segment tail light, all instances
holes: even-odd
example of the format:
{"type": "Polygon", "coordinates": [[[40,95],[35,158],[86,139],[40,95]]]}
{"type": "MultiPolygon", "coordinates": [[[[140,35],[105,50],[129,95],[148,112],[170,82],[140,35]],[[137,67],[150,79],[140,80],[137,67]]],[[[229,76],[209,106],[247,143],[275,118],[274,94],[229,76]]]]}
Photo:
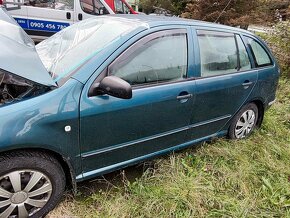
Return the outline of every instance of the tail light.
{"type": "Polygon", "coordinates": [[[3,0],[0,0],[0,5],[3,5],[3,0]]]}

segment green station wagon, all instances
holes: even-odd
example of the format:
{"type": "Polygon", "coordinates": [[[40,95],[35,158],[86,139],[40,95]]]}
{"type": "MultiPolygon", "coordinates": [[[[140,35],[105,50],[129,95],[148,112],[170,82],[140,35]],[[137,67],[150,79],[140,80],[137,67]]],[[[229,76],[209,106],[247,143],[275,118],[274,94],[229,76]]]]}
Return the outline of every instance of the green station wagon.
{"type": "Polygon", "coordinates": [[[279,75],[279,69],[273,56],[264,42],[254,35],[244,30],[216,24],[174,18],[143,16],[107,16],[85,20],[63,30],[35,47],[19,26],[0,13],[2,18],[0,40],[0,217],[43,217],[57,205],[66,187],[76,187],[76,182],[81,181],[132,165],[150,158],[189,146],[216,137],[227,136],[233,139],[241,139],[250,135],[255,128],[261,125],[265,111],[274,102],[279,75]]]}

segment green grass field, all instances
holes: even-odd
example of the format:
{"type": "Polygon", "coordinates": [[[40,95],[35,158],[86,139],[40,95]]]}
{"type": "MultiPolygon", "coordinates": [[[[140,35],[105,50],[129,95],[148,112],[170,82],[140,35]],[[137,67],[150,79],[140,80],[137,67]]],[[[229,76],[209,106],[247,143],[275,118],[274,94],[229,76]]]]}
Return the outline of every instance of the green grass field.
{"type": "Polygon", "coordinates": [[[283,77],[280,81],[278,93],[278,101],[266,114],[262,127],[246,140],[232,141],[225,139],[218,139],[210,143],[200,144],[181,152],[169,155],[143,164],[110,174],[98,179],[80,184],[79,192],[75,198],[67,194],[62,203],[48,217],[190,217],[290,217],[290,80],[283,77]]]}

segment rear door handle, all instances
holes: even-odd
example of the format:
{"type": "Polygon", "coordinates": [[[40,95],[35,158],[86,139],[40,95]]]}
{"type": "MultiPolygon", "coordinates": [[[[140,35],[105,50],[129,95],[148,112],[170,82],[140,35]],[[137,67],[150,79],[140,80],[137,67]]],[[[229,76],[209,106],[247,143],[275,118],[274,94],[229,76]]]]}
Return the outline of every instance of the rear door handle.
{"type": "Polygon", "coordinates": [[[245,86],[249,86],[253,84],[253,82],[245,82],[241,85],[245,86]]]}
{"type": "Polygon", "coordinates": [[[191,94],[184,94],[186,95],[181,95],[177,96],[177,100],[182,100],[191,98],[194,96],[191,94]]]}
{"type": "Polygon", "coordinates": [[[242,85],[244,88],[245,89],[247,89],[254,83],[248,80],[247,80],[245,81],[244,82],[242,85]]]}

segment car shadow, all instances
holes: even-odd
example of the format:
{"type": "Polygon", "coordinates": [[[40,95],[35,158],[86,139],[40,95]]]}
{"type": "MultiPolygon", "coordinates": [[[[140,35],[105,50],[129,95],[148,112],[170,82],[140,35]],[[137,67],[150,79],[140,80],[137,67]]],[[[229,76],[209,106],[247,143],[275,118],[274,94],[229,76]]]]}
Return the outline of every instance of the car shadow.
{"type": "Polygon", "coordinates": [[[108,191],[112,189],[119,188],[121,188],[125,186],[129,183],[133,183],[137,179],[142,177],[145,172],[150,173],[150,171],[153,171],[156,166],[156,162],[157,161],[153,160],[152,161],[144,162],[136,165],[130,166],[121,170],[119,170],[88,180],[81,182],[77,184],[77,196],[81,195],[79,196],[85,197],[101,191],[108,191]]]}

